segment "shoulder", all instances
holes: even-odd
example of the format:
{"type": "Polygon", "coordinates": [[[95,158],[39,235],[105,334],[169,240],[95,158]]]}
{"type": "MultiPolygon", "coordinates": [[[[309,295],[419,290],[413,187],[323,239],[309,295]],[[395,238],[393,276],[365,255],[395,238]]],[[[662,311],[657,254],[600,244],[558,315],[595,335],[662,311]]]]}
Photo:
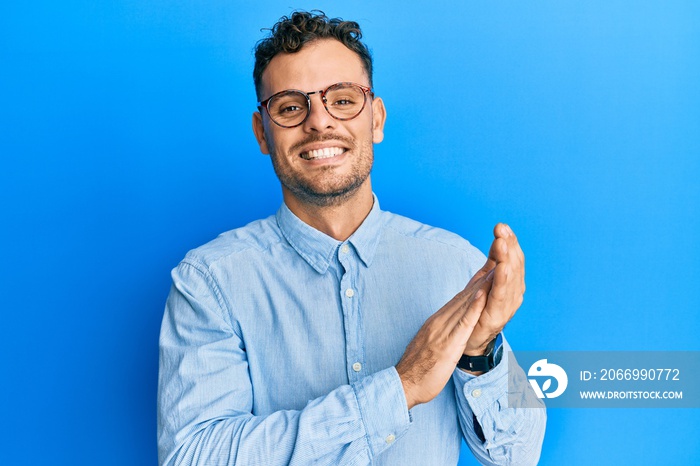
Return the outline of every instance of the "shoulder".
{"type": "Polygon", "coordinates": [[[383,210],[382,217],[385,234],[388,240],[400,240],[422,248],[429,248],[448,255],[452,254],[460,257],[471,264],[483,265],[485,258],[484,254],[467,240],[459,235],[441,228],[428,225],[406,217],[389,212],[383,210]]]}
{"type": "Polygon", "coordinates": [[[181,263],[208,269],[225,260],[234,260],[238,257],[242,259],[249,256],[262,254],[283,241],[281,234],[274,215],[263,219],[252,222],[245,226],[224,232],[211,241],[188,252],[181,263]]]}

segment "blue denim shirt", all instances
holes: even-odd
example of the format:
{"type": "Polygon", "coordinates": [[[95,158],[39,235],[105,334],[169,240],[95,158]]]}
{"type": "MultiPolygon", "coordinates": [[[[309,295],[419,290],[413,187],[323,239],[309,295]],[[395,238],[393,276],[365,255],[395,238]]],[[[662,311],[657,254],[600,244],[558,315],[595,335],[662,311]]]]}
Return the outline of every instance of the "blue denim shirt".
{"type": "Polygon", "coordinates": [[[456,465],[462,437],[483,464],[534,464],[538,460],[545,427],[544,409],[507,409],[507,360],[504,356],[496,368],[478,378],[457,369],[445,388],[434,400],[408,410],[402,385],[394,366],[424,321],[461,290],[486,259],[483,254],[457,235],[380,210],[376,197],[370,214],[350,238],[342,243],[305,224],[283,204],[276,215],[228,232],[189,253],[172,272],[173,284],[167,303],[161,331],[158,406],[159,464],[236,465],[456,465]],[[482,427],[485,443],[474,433],[473,416],[482,427]]]}

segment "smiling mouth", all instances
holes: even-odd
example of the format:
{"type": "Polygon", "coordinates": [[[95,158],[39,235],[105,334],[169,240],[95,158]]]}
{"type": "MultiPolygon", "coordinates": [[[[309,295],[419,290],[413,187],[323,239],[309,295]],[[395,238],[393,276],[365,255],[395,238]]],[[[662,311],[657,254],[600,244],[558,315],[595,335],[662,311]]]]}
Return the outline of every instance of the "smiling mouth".
{"type": "Polygon", "coordinates": [[[313,160],[324,159],[334,157],[343,154],[347,149],[339,147],[328,147],[325,148],[303,152],[300,155],[300,157],[306,160],[313,160]]]}

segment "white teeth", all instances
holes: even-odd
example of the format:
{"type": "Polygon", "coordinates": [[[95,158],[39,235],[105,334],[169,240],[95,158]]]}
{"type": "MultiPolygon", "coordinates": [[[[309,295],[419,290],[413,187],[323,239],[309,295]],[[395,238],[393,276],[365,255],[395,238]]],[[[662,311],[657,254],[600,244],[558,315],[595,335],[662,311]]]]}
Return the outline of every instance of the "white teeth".
{"type": "Polygon", "coordinates": [[[333,157],[342,154],[344,151],[344,149],[339,147],[330,147],[321,149],[308,151],[301,154],[301,157],[307,160],[317,159],[321,159],[333,157]]]}

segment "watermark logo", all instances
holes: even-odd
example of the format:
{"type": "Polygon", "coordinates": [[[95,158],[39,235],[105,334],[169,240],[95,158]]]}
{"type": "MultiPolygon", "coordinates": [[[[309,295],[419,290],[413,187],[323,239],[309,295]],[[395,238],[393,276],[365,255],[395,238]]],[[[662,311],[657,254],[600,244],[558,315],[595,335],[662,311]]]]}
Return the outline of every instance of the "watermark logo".
{"type": "Polygon", "coordinates": [[[568,378],[566,372],[559,366],[555,364],[547,362],[547,359],[540,359],[533,364],[528,371],[528,379],[535,393],[541,399],[546,398],[555,398],[564,393],[568,384],[568,378]],[[552,377],[557,381],[555,390],[548,392],[552,384],[552,377]],[[536,377],[547,377],[541,387],[537,381],[536,377]]]}

